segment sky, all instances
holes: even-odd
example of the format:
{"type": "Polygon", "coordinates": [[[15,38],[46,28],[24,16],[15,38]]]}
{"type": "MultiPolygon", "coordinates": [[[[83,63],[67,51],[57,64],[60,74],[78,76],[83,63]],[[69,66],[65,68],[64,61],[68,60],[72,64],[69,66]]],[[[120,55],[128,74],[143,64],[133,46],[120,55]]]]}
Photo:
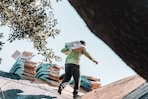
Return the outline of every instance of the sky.
{"type": "MultiPolygon", "coordinates": [[[[86,47],[87,51],[91,54],[91,56],[99,62],[98,66],[86,57],[84,56],[81,57],[80,66],[81,75],[93,76],[102,80],[100,82],[102,86],[106,85],[121,79],[136,74],[132,69],[128,67],[126,63],[111,49],[101,40],[94,35],[88,28],[86,24],[83,20],[77,13],[73,7],[71,6],[67,0],[63,0],[57,3],[56,4],[55,0],[51,0],[52,5],[54,9],[55,18],[58,19],[58,23],[57,28],[61,30],[60,34],[55,37],[55,39],[51,38],[48,39],[48,43],[47,47],[52,48],[56,55],[60,56],[62,59],[62,61],[58,62],[57,61],[53,61],[53,63],[58,65],[64,67],[65,60],[66,56],[62,52],[61,54],[61,50],[64,46],[66,42],[68,42],[82,40],[86,41],[86,47]]],[[[0,27],[0,33],[2,32],[5,34],[3,39],[2,39],[5,44],[0,52],[0,58],[3,58],[1,63],[0,66],[0,70],[4,71],[9,72],[9,71],[15,62],[15,59],[14,59],[10,56],[17,50],[21,52],[26,51],[33,52],[36,56],[31,60],[37,62],[41,62],[43,58],[42,56],[38,55],[36,50],[33,47],[33,43],[26,40],[17,40],[11,43],[7,42],[8,36],[10,32],[9,28],[5,27],[0,27]]],[[[64,69],[60,71],[62,72],[60,73],[64,73],[64,69]]]]}

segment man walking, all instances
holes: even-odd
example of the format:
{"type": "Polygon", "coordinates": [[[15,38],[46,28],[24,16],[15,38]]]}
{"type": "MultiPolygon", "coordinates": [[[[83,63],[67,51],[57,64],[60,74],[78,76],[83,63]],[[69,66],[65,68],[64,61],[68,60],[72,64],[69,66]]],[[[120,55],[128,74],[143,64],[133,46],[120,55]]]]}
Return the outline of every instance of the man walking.
{"type": "MultiPolygon", "coordinates": [[[[80,65],[79,63],[81,55],[85,55],[87,57],[92,61],[97,64],[98,64],[98,61],[97,61],[91,57],[91,56],[86,50],[86,48],[83,49],[78,51],[74,51],[70,50],[66,45],[65,48],[64,47],[61,51],[62,53],[66,53],[68,52],[65,63],[65,74],[64,79],[60,84],[58,89],[58,93],[61,94],[62,90],[63,88],[64,90],[65,84],[65,83],[69,82],[72,76],[73,76],[74,81],[74,85],[73,98],[76,99],[74,98],[78,97],[78,92],[79,86],[80,80],[79,82],[80,78],[80,69],[79,71],[80,65]]],[[[86,46],[86,45],[85,41],[82,41],[81,39],[80,43],[84,46],[86,46]]]]}

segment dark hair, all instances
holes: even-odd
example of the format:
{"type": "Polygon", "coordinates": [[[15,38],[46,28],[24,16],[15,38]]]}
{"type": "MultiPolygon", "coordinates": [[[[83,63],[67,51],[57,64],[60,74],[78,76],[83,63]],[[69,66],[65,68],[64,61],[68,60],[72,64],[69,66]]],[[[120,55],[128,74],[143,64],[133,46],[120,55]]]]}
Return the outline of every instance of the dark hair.
{"type": "Polygon", "coordinates": [[[80,40],[80,43],[84,45],[86,45],[86,42],[84,40],[80,40]]]}

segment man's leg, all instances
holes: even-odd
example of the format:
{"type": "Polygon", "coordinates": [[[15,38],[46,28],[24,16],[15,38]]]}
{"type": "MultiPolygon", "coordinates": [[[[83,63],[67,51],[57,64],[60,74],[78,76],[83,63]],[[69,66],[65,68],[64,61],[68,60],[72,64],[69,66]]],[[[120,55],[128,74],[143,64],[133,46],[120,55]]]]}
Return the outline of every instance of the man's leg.
{"type": "Polygon", "coordinates": [[[62,90],[63,88],[64,90],[64,86],[65,87],[67,82],[69,82],[69,80],[70,80],[72,75],[71,72],[70,68],[70,64],[65,64],[65,74],[64,79],[60,84],[58,89],[58,93],[61,94],[62,90]]]}
{"type": "Polygon", "coordinates": [[[80,74],[79,65],[78,67],[77,65],[73,67],[73,73],[74,83],[74,87],[73,96],[74,98],[77,97],[78,93],[78,91],[80,84],[80,74]]]}

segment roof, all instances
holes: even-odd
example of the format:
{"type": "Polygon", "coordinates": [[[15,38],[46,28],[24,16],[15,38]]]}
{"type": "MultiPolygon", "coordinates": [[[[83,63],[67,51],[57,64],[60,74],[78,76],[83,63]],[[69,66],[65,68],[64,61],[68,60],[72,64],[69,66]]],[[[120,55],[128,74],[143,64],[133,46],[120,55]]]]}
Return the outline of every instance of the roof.
{"type": "Polygon", "coordinates": [[[130,93],[130,92],[134,90],[141,85],[146,82],[143,78],[138,75],[132,75],[134,76],[127,77],[120,80],[107,85],[90,92],[86,93],[82,98],[83,99],[121,99],[126,95],[130,93]]]}
{"type": "Polygon", "coordinates": [[[145,83],[141,85],[137,88],[124,97],[123,99],[147,99],[148,97],[148,82],[145,83]]]}
{"type": "MultiPolygon", "coordinates": [[[[17,98],[22,99],[43,99],[41,98],[50,99],[55,99],[53,98],[60,99],[71,99],[73,95],[72,96],[73,89],[70,85],[66,86],[67,87],[63,90],[61,95],[60,96],[57,92],[58,87],[56,86],[49,85],[49,84],[37,78],[36,77],[34,81],[27,80],[23,80],[17,77],[18,76],[10,73],[2,72],[0,70],[0,97],[2,97],[4,99],[19,99],[17,98]]],[[[82,91],[84,92],[80,92],[80,95],[82,95],[86,92],[82,91]]]]}
{"type": "MultiPolygon", "coordinates": [[[[16,98],[23,99],[55,99],[53,98],[60,99],[72,99],[72,96],[73,88],[69,85],[63,90],[61,95],[60,96],[57,92],[57,86],[52,86],[45,82],[37,78],[36,77],[34,81],[27,80],[23,80],[16,75],[9,73],[1,72],[0,70],[0,83],[1,81],[0,88],[0,97],[2,97],[5,99],[18,99],[16,98]]],[[[85,92],[85,91],[80,89],[80,91],[79,95],[83,95],[81,99],[121,99],[132,92],[133,91],[134,93],[134,90],[146,82],[143,78],[138,75],[132,75],[134,76],[127,77],[118,81],[112,83],[107,85],[103,86],[102,87],[89,92],[85,92]]],[[[124,98],[127,99],[131,99],[129,98],[124,98]]]]}

